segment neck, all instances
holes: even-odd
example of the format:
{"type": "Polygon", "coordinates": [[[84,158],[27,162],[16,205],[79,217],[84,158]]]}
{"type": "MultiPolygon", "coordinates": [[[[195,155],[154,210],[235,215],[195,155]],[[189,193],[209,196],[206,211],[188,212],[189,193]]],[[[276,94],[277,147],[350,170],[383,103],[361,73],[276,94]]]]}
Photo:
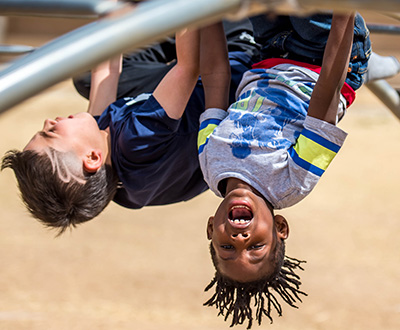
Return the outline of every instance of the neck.
{"type": "Polygon", "coordinates": [[[239,179],[235,178],[228,178],[226,182],[226,194],[235,189],[236,189],[240,188],[249,190],[256,193],[256,192],[250,185],[239,179]]]}
{"type": "Polygon", "coordinates": [[[226,181],[226,190],[225,195],[226,195],[230,192],[235,189],[246,189],[257,195],[263,199],[266,203],[268,207],[271,211],[272,213],[273,208],[269,201],[265,199],[265,197],[259,192],[250,185],[243,181],[239,179],[235,178],[228,178],[226,181]]]}
{"type": "Polygon", "coordinates": [[[103,132],[104,140],[104,151],[106,152],[105,159],[105,164],[112,166],[111,157],[111,137],[109,133],[109,128],[107,127],[106,129],[101,132],[103,132]]]}

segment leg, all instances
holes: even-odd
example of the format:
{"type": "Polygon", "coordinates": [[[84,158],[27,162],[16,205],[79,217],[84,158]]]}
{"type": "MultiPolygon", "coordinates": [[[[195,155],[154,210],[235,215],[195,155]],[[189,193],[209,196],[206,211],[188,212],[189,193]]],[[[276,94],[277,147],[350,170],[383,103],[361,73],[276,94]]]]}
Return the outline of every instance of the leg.
{"type": "MultiPolygon", "coordinates": [[[[123,59],[123,67],[119,82],[117,98],[128,97],[134,97],[142,93],[151,93],[169,70],[175,65],[176,55],[174,38],[170,38],[159,44],[155,44],[144,50],[131,54],[127,54],[123,59]]],[[[248,19],[235,22],[225,21],[224,28],[227,39],[228,47],[228,51],[232,52],[239,51],[245,52],[251,56],[255,55],[259,49],[258,45],[254,42],[252,25],[248,19]]],[[[90,74],[86,73],[73,79],[73,83],[79,94],[86,98],[89,98],[90,86],[90,74]]]]}
{"type": "Polygon", "coordinates": [[[332,15],[314,15],[307,17],[261,15],[250,19],[253,25],[255,37],[257,42],[261,43],[262,51],[262,59],[273,57],[282,57],[314,64],[321,65],[324,51],[329,34],[331,23],[332,15]]]}
{"type": "Polygon", "coordinates": [[[223,25],[225,34],[227,40],[228,52],[233,52],[237,51],[244,52],[248,54],[253,57],[258,54],[259,50],[259,45],[255,41],[253,34],[253,28],[251,23],[249,19],[244,19],[240,21],[223,21],[223,25]]]}
{"type": "MultiPolygon", "coordinates": [[[[332,14],[319,14],[306,17],[277,16],[274,20],[264,15],[251,19],[253,24],[254,32],[257,41],[261,42],[262,49],[261,53],[263,58],[272,57],[283,57],[308,63],[317,65],[321,65],[323,56],[331,25],[332,18],[332,14]]],[[[355,18],[354,31],[354,38],[348,73],[346,81],[355,91],[362,85],[364,76],[367,70],[368,60],[371,53],[371,43],[369,37],[369,32],[362,17],[358,13],[355,18]]]]}
{"type": "Polygon", "coordinates": [[[283,47],[284,41],[287,37],[291,30],[290,20],[288,16],[274,16],[266,14],[265,15],[261,15],[250,18],[253,28],[255,41],[259,44],[261,48],[260,53],[259,60],[268,58],[279,57],[283,56],[286,52],[283,47]]]}
{"type": "MultiPolygon", "coordinates": [[[[174,66],[175,62],[173,61],[176,57],[175,48],[175,41],[172,37],[162,43],[153,45],[143,50],[130,54],[124,56],[123,61],[123,67],[118,86],[117,98],[130,97],[134,97],[142,93],[149,93],[153,92],[155,88],[168,71],[174,66]]],[[[79,94],[86,98],[89,98],[91,77],[90,73],[86,73],[73,78],[73,83],[79,94]]]]}
{"type": "MultiPolygon", "coordinates": [[[[332,15],[313,15],[308,18],[290,18],[295,32],[288,41],[288,50],[305,57],[307,61],[307,58],[313,59],[307,63],[313,63],[321,66],[328,35],[331,27],[332,15]]],[[[360,14],[356,14],[355,18],[352,50],[350,57],[349,69],[347,74],[346,83],[356,90],[361,87],[364,81],[364,77],[367,71],[368,61],[371,54],[371,43],[369,37],[369,33],[364,20],[360,14]]]]}

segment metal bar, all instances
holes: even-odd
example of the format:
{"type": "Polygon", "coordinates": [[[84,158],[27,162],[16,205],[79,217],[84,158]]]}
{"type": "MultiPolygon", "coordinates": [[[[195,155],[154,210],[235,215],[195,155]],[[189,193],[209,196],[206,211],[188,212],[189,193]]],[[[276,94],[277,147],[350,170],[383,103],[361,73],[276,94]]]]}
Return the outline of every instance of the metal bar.
{"type": "Polygon", "coordinates": [[[370,32],[373,33],[386,34],[395,35],[399,35],[400,33],[400,26],[398,25],[392,25],[372,24],[367,24],[367,26],[370,32]]]}
{"type": "Polygon", "coordinates": [[[258,0],[254,2],[260,3],[267,7],[271,10],[275,10],[281,13],[292,14],[305,14],[303,13],[325,10],[347,11],[352,10],[371,10],[377,12],[400,13],[400,0],[384,0],[380,1],[374,0],[258,0]]]}
{"type": "Polygon", "coordinates": [[[114,55],[129,50],[127,49],[142,47],[173,33],[177,30],[190,25],[204,23],[219,19],[230,13],[240,10],[241,0],[153,0],[140,3],[134,11],[118,18],[106,19],[86,25],[61,37],[38,49],[25,57],[18,59],[0,73],[0,112],[9,108],[50,86],[83,71],[88,69],[114,55]]]}
{"type": "Polygon", "coordinates": [[[378,12],[400,12],[400,1],[396,0],[386,0],[382,1],[372,0],[296,0],[304,7],[309,9],[313,9],[344,10],[344,11],[351,10],[370,10],[378,12]]]}
{"type": "Polygon", "coordinates": [[[31,16],[69,17],[92,17],[94,18],[107,13],[121,6],[120,3],[104,0],[0,0],[0,11],[1,15],[6,16],[14,15],[31,16]]]}
{"type": "Polygon", "coordinates": [[[392,87],[387,81],[383,80],[376,80],[366,83],[366,87],[378,97],[392,112],[396,117],[400,119],[400,97],[399,92],[392,87]]]}
{"type": "MultiPolygon", "coordinates": [[[[188,26],[205,24],[226,17],[235,12],[237,17],[257,13],[267,10],[274,10],[280,13],[302,14],[308,11],[324,9],[355,10],[360,8],[378,11],[384,5],[386,11],[400,12],[400,0],[386,0],[379,2],[372,0],[189,0],[150,0],[138,3],[135,11],[119,18],[105,19],[88,25],[67,34],[15,61],[0,73],[0,113],[52,85],[83,71],[89,69],[98,63],[118,53],[145,46],[166,36],[172,34],[179,29],[188,26]]],[[[46,2],[63,3],[68,7],[67,3],[87,3],[92,1],[86,0],[40,0],[46,2]]],[[[22,0],[8,0],[14,3],[22,0]]]]}
{"type": "Polygon", "coordinates": [[[35,48],[31,46],[19,45],[0,45],[0,54],[7,55],[19,55],[28,53],[32,52],[35,48]]]}

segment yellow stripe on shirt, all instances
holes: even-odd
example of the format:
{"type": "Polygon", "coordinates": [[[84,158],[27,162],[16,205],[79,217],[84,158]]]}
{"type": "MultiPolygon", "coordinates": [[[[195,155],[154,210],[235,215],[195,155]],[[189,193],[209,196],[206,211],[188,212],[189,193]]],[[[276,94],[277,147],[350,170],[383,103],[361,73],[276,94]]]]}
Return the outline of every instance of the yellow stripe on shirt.
{"type": "Polygon", "coordinates": [[[197,144],[198,148],[205,143],[208,138],[212,133],[214,130],[218,125],[216,124],[210,124],[206,126],[206,127],[199,131],[198,135],[198,139],[197,144]]]}
{"type": "Polygon", "coordinates": [[[304,136],[305,135],[300,135],[294,147],[294,149],[299,157],[309,163],[325,171],[335,156],[336,156],[336,152],[329,149],[304,136]]]}

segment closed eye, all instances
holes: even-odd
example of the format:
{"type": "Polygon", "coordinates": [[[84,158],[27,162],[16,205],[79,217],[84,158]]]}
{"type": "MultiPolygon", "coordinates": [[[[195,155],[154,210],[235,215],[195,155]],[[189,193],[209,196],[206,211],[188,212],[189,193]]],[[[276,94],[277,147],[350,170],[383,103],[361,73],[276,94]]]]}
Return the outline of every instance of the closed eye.
{"type": "Polygon", "coordinates": [[[51,138],[55,136],[56,134],[54,129],[50,129],[46,131],[41,131],[40,130],[39,135],[45,138],[51,138]]]}
{"type": "Polygon", "coordinates": [[[49,137],[48,133],[44,131],[39,131],[39,135],[46,138],[49,137]]]}

